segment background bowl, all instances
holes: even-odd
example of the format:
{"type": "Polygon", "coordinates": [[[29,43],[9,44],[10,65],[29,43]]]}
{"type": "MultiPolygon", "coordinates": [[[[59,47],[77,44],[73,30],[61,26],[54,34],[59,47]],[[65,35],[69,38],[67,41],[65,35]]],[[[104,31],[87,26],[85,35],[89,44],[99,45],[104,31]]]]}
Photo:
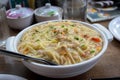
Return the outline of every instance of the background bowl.
{"type": "Polygon", "coordinates": [[[31,25],[33,21],[33,14],[29,16],[28,17],[15,19],[7,18],[7,20],[9,27],[16,29],[20,29],[20,30],[25,28],[31,25]]]}
{"type": "Polygon", "coordinates": [[[33,9],[29,8],[23,7],[20,5],[16,5],[16,7],[8,10],[6,11],[7,19],[7,20],[9,27],[16,29],[23,29],[31,25],[33,21],[33,9]]]}
{"type": "MultiPolygon", "coordinates": [[[[54,78],[63,78],[76,76],[81,74],[89,70],[97,63],[100,58],[104,53],[107,48],[108,44],[108,40],[104,33],[97,28],[90,24],[83,22],[73,20],[69,20],[71,21],[80,23],[85,25],[97,31],[101,34],[103,41],[103,47],[101,51],[94,57],[88,60],[78,63],[75,64],[62,66],[63,65],[58,66],[54,66],[48,65],[40,64],[33,62],[31,62],[23,61],[23,63],[27,68],[36,73],[40,75],[41,75],[54,78]]],[[[20,39],[24,33],[25,32],[29,29],[37,25],[41,25],[48,22],[47,20],[46,22],[42,22],[31,26],[23,30],[19,33],[18,34],[17,36],[8,38],[7,42],[9,43],[6,44],[7,50],[11,50],[17,52],[18,52],[17,49],[18,41],[19,43],[20,39]]],[[[55,21],[57,20],[53,20],[53,22],[55,21]]]]}
{"type": "Polygon", "coordinates": [[[35,18],[37,22],[39,22],[51,20],[62,20],[62,15],[63,11],[62,8],[56,6],[52,6],[50,3],[46,3],[45,6],[35,9],[34,12],[35,18]],[[48,13],[51,12],[52,12],[52,14],[55,14],[50,16],[49,14],[49,16],[44,14],[48,13]],[[55,13],[53,13],[53,12],[54,12],[55,13]],[[42,15],[41,16],[41,14],[42,14],[42,15]]]}

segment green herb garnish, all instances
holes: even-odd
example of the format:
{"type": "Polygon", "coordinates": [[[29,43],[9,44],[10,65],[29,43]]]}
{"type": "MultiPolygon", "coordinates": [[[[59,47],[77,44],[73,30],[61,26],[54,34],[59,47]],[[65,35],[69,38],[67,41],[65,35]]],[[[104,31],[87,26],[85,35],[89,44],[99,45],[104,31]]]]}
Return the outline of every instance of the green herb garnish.
{"type": "Polygon", "coordinates": [[[37,42],[41,40],[37,39],[36,42],[37,42]]]}
{"type": "Polygon", "coordinates": [[[76,36],[75,35],[74,39],[78,40],[80,39],[76,36]]]}
{"type": "Polygon", "coordinates": [[[54,16],[55,12],[53,11],[49,11],[51,12],[48,12],[49,17],[50,16],[54,16]]]}
{"type": "Polygon", "coordinates": [[[90,53],[94,53],[95,51],[96,50],[91,50],[90,53]]]}
{"type": "Polygon", "coordinates": [[[87,48],[87,46],[83,44],[82,46],[81,44],[81,49],[84,50],[88,49],[87,48]]]}
{"type": "Polygon", "coordinates": [[[60,27],[64,28],[66,26],[63,25],[60,27]]]}

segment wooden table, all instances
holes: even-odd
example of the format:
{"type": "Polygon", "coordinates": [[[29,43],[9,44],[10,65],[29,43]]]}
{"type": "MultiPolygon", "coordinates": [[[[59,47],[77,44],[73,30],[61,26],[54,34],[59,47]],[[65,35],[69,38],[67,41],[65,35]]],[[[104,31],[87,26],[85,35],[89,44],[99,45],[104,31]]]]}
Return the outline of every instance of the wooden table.
{"type": "MultiPolygon", "coordinates": [[[[103,78],[110,77],[108,78],[115,77],[120,77],[120,42],[115,39],[110,43],[109,43],[108,47],[105,53],[101,58],[99,61],[93,68],[86,72],[80,75],[74,77],[61,79],[55,79],[44,77],[35,73],[34,73],[24,66],[20,61],[15,61],[17,60],[13,61],[13,63],[12,64],[5,62],[5,60],[3,56],[0,56],[0,73],[2,74],[6,73],[4,74],[12,74],[24,77],[28,79],[29,80],[42,80],[46,79],[57,80],[89,80],[91,78],[103,78]]],[[[11,36],[16,35],[16,33],[17,33],[20,31],[11,29],[11,36]]],[[[106,21],[102,22],[98,22],[103,25],[107,28],[109,21],[106,21]]]]}

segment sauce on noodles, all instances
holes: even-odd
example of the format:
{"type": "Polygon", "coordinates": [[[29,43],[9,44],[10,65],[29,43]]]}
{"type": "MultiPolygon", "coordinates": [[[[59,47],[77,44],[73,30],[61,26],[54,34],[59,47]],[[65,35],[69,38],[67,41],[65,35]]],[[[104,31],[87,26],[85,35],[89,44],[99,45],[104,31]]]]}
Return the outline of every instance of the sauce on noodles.
{"type": "Polygon", "coordinates": [[[18,51],[26,55],[31,56],[37,58],[43,58],[57,63],[62,65],[66,65],[78,63],[89,59],[93,57],[98,54],[101,50],[102,49],[103,41],[99,33],[96,31],[82,24],[69,21],[62,21],[60,22],[49,22],[45,24],[39,25],[33,27],[25,33],[23,35],[18,45],[18,51]]]}

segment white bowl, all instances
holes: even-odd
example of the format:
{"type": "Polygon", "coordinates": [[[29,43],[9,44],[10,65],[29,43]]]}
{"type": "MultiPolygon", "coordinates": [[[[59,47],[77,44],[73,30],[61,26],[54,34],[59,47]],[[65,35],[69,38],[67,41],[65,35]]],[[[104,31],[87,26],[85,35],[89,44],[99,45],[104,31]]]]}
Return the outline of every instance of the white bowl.
{"type": "Polygon", "coordinates": [[[31,25],[33,21],[33,9],[22,7],[20,6],[22,5],[16,5],[16,8],[13,8],[6,11],[7,18],[8,26],[15,29],[23,29],[31,25]]]}
{"type": "MultiPolygon", "coordinates": [[[[81,23],[88,26],[89,27],[99,32],[101,35],[103,39],[103,47],[101,51],[94,57],[88,60],[75,64],[62,66],[63,65],[58,66],[54,66],[48,65],[40,64],[33,62],[31,62],[23,61],[23,63],[27,68],[36,73],[40,75],[41,75],[54,78],[63,78],[76,76],[81,74],[89,70],[97,63],[99,59],[104,53],[107,48],[108,44],[108,42],[112,40],[114,38],[110,38],[106,36],[103,32],[103,31],[99,30],[99,28],[94,25],[93,25],[83,22],[72,20],[70,20],[76,22],[81,23]]],[[[29,29],[35,26],[36,25],[43,25],[41,24],[46,23],[49,21],[38,23],[27,28],[23,30],[19,33],[18,34],[17,36],[8,38],[6,46],[7,50],[12,50],[10,51],[18,52],[17,49],[17,45],[20,39],[24,32],[25,32],[29,29]]],[[[102,29],[105,30],[104,29],[106,30],[103,26],[102,29]]],[[[57,20],[52,20],[55,21],[57,20]]],[[[100,25],[99,27],[101,27],[100,25]]]]}
{"type": "Polygon", "coordinates": [[[11,74],[0,74],[0,80],[28,80],[24,78],[23,77],[11,74]]]}
{"type": "Polygon", "coordinates": [[[117,40],[120,41],[120,16],[118,17],[117,17],[110,21],[108,28],[117,40]]]}
{"type": "Polygon", "coordinates": [[[46,3],[46,5],[42,7],[35,9],[34,12],[35,18],[37,22],[39,22],[51,20],[62,20],[62,15],[63,11],[62,8],[55,6],[51,6],[51,4],[50,3],[46,3]],[[56,12],[56,15],[52,16],[47,16],[43,15],[42,16],[40,12],[44,12],[42,11],[47,12],[51,10],[56,12]]]}
{"type": "Polygon", "coordinates": [[[33,14],[29,16],[24,18],[13,19],[11,18],[7,18],[7,20],[9,27],[13,28],[14,29],[20,29],[20,30],[25,28],[31,25],[33,21],[33,14]]]}

